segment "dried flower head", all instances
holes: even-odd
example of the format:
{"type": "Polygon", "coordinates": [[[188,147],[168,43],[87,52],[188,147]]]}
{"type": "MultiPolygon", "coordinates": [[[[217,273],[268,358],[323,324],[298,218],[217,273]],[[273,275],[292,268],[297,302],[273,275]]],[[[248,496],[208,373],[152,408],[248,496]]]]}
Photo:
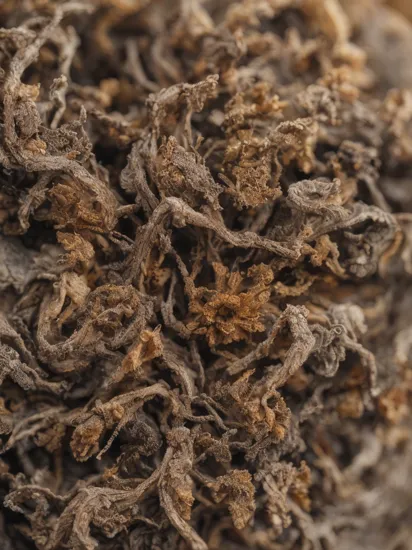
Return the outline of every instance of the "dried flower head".
{"type": "Polygon", "coordinates": [[[192,320],[188,323],[187,327],[196,334],[205,334],[210,346],[221,344],[227,344],[247,339],[255,332],[262,332],[266,329],[263,320],[263,308],[269,301],[271,292],[270,287],[273,280],[273,274],[270,268],[262,264],[249,268],[246,277],[239,272],[229,272],[228,268],[219,263],[212,263],[215,275],[215,284],[213,290],[202,288],[197,289],[195,294],[190,303],[189,309],[192,315],[192,320]],[[251,280],[248,286],[246,279],[251,280]]]}

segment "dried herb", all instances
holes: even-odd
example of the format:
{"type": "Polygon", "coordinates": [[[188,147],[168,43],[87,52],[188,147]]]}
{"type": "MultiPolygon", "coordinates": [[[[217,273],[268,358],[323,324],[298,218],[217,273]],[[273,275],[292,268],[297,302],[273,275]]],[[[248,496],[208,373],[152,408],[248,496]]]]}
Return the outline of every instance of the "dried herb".
{"type": "Polygon", "coordinates": [[[412,13],[405,2],[364,0],[49,0],[4,0],[0,5],[0,537],[4,550],[250,549],[263,550],[408,550],[412,534],[412,427],[410,410],[412,391],[412,193],[410,184],[412,160],[412,13]]]}

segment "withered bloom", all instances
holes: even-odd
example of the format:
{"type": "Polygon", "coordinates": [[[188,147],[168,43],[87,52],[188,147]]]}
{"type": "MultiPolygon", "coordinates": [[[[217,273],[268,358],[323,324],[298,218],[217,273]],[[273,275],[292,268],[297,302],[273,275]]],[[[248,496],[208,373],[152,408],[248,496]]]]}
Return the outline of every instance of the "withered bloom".
{"type": "Polygon", "coordinates": [[[273,274],[270,268],[262,264],[250,267],[246,275],[251,280],[251,284],[248,288],[244,283],[244,278],[240,272],[229,273],[229,269],[219,263],[212,263],[215,274],[215,285],[213,290],[202,288],[196,289],[191,297],[189,305],[189,312],[195,318],[188,323],[188,329],[197,334],[205,334],[210,347],[220,343],[227,344],[246,339],[255,332],[263,332],[265,328],[262,309],[269,301],[271,293],[270,286],[273,280],[273,274]]]}

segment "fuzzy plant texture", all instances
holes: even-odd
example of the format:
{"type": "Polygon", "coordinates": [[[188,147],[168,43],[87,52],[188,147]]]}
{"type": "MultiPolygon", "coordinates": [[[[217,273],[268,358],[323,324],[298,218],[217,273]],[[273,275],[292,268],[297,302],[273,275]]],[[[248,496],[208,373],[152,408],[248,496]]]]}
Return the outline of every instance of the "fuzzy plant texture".
{"type": "Polygon", "coordinates": [[[407,0],[1,0],[0,5],[0,548],[11,550],[411,550],[412,541],[412,14],[407,0]]]}

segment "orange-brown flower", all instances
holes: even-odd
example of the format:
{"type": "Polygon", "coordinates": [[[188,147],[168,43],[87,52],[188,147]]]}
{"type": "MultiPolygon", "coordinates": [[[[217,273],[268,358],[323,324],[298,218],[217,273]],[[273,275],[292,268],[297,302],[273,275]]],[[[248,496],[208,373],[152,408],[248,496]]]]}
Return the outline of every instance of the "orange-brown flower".
{"type": "Polygon", "coordinates": [[[187,327],[196,334],[206,335],[209,345],[212,346],[244,340],[249,338],[250,334],[264,331],[265,327],[262,321],[262,308],[269,300],[271,292],[270,285],[273,280],[273,271],[267,266],[262,264],[249,268],[246,277],[239,272],[229,273],[228,269],[221,264],[213,263],[215,274],[215,289],[211,290],[203,287],[198,288],[190,302],[190,310],[192,317],[187,327]]]}

